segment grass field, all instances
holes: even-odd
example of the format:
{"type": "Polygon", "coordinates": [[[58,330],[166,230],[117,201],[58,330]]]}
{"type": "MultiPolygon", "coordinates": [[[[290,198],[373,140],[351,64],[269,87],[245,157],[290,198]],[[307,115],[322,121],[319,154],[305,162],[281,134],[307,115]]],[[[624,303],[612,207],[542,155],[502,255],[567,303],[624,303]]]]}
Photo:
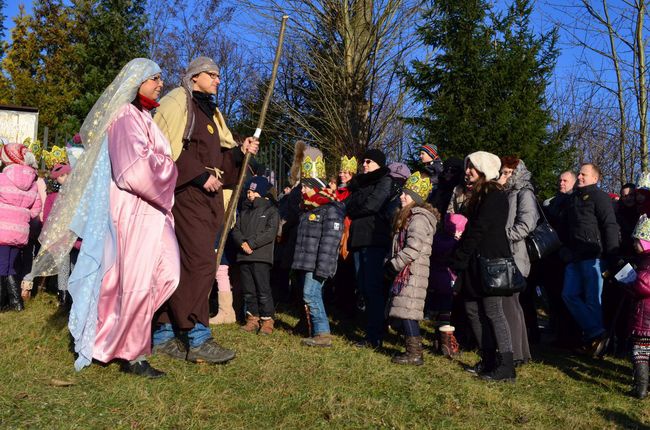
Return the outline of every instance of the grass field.
{"type": "MultiPolygon", "coordinates": [[[[79,373],[74,371],[65,317],[56,312],[55,298],[45,293],[30,302],[25,313],[0,313],[0,428],[73,429],[236,429],[299,428],[492,429],[516,428],[531,429],[650,429],[650,401],[640,402],[625,395],[630,383],[631,367],[625,360],[608,358],[596,361],[541,347],[534,351],[536,362],[519,370],[517,384],[484,383],[461,369],[461,363],[472,363],[477,359],[474,353],[464,353],[457,363],[427,353],[423,367],[400,367],[390,363],[390,354],[396,352],[394,341],[383,353],[356,349],[345,338],[337,337],[333,349],[312,349],[301,346],[298,337],[280,328],[270,337],[248,335],[233,325],[217,329],[217,341],[237,350],[238,357],[226,366],[196,365],[158,356],[150,359],[154,366],[167,372],[167,378],[148,380],[121,373],[118,364],[103,366],[95,364],[79,373]]],[[[292,325],[297,321],[288,314],[278,314],[280,326],[292,325]]]]}

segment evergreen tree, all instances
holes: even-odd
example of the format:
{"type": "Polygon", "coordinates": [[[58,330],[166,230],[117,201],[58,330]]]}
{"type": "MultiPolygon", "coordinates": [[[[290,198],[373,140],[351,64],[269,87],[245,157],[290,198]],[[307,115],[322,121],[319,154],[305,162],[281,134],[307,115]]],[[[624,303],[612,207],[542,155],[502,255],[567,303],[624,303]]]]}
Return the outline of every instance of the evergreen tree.
{"type": "Polygon", "coordinates": [[[525,161],[540,189],[547,194],[552,190],[556,174],[567,165],[567,156],[562,150],[562,136],[551,135],[549,131],[552,118],[547,108],[545,93],[558,53],[556,46],[557,34],[554,30],[537,37],[530,28],[530,16],[532,9],[530,0],[515,0],[504,14],[496,14],[484,0],[433,0],[424,17],[426,23],[418,30],[423,42],[437,53],[430,62],[415,61],[411,72],[406,74],[407,84],[423,107],[421,116],[407,119],[420,128],[422,141],[436,145],[444,155],[462,157],[474,151],[485,150],[501,156],[514,154],[525,161]]]}

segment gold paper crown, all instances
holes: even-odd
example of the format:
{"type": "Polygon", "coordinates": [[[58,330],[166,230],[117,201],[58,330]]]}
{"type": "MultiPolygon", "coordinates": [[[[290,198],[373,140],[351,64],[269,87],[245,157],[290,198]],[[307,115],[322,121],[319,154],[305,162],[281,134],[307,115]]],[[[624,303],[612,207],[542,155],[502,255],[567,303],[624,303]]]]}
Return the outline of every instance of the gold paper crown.
{"type": "Polygon", "coordinates": [[[636,188],[639,189],[650,190],[650,172],[642,172],[637,179],[637,181],[636,188]]]}
{"type": "Polygon", "coordinates": [[[421,177],[420,172],[416,172],[409,177],[404,185],[404,189],[409,190],[415,193],[420,196],[424,200],[426,200],[433,188],[430,179],[427,177],[421,177]]]}
{"type": "Polygon", "coordinates": [[[61,148],[56,145],[52,147],[51,151],[43,150],[43,158],[45,162],[46,169],[51,169],[58,163],[63,164],[67,164],[68,160],[67,153],[65,148],[61,148]]]}
{"type": "Polygon", "coordinates": [[[38,139],[34,141],[31,140],[31,138],[27,138],[23,141],[23,145],[25,145],[33,154],[35,158],[37,163],[40,162],[41,157],[43,152],[41,143],[38,139]]]}
{"type": "Polygon", "coordinates": [[[316,178],[321,179],[326,178],[326,173],[325,164],[321,155],[318,155],[315,160],[312,160],[310,156],[306,156],[302,164],[301,178],[316,178]]]}
{"type": "Polygon", "coordinates": [[[636,225],[632,235],[633,238],[643,240],[650,241],[650,220],[644,213],[639,219],[636,225]]]}
{"type": "Polygon", "coordinates": [[[357,172],[358,166],[357,160],[354,156],[350,158],[344,155],[341,159],[341,164],[340,171],[343,172],[348,172],[353,173],[353,174],[357,172]]]}

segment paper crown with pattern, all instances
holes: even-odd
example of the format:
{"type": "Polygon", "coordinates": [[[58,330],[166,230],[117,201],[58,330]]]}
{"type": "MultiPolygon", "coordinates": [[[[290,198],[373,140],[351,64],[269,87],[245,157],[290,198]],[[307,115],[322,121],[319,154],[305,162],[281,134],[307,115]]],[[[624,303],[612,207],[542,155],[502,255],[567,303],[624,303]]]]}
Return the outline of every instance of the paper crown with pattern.
{"type": "Polygon", "coordinates": [[[639,219],[636,225],[632,235],[633,238],[648,241],[650,241],[650,220],[645,213],[639,219]]]}
{"type": "Polygon", "coordinates": [[[650,172],[642,172],[637,178],[637,182],[636,187],[637,189],[650,190],[650,172]]]}
{"type": "Polygon", "coordinates": [[[343,172],[349,172],[354,174],[356,173],[358,168],[358,164],[357,160],[355,156],[353,156],[350,158],[344,155],[341,159],[341,164],[340,171],[343,172]]]}
{"type": "Polygon", "coordinates": [[[37,139],[33,141],[32,140],[31,138],[27,138],[23,141],[23,145],[25,145],[33,154],[35,158],[37,163],[39,163],[42,156],[43,151],[42,147],[41,142],[37,139]]]}
{"type": "Polygon", "coordinates": [[[65,148],[61,148],[56,145],[52,147],[51,151],[43,150],[43,157],[45,165],[48,170],[52,169],[57,163],[62,164],[68,164],[68,158],[67,153],[65,148]]]}
{"type": "Polygon", "coordinates": [[[302,165],[301,174],[301,178],[317,178],[321,179],[326,178],[326,174],[325,163],[321,154],[313,159],[308,155],[304,158],[302,165]]]}
{"type": "Polygon", "coordinates": [[[407,190],[412,192],[418,195],[424,200],[426,200],[432,190],[432,185],[430,179],[427,177],[422,177],[420,172],[414,172],[406,181],[403,187],[405,191],[407,190]]]}

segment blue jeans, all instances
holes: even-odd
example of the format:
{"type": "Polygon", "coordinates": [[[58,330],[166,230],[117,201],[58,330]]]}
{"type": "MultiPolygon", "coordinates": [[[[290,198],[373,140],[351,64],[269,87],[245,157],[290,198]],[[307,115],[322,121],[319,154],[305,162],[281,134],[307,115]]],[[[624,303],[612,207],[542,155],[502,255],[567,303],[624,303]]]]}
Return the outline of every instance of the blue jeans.
{"type": "Polygon", "coordinates": [[[312,335],[315,336],[321,334],[330,334],[330,327],[323,301],[322,293],[323,283],[315,279],[312,272],[304,272],[303,297],[304,301],[308,307],[312,325],[312,335]]]}
{"type": "Polygon", "coordinates": [[[366,340],[375,345],[381,343],[384,331],[384,318],[386,302],[386,297],[383,278],[383,263],[387,253],[386,249],[378,247],[366,247],[353,251],[358,287],[364,298],[366,307],[367,326],[366,327],[366,340]]]}
{"type": "MultiPolygon", "coordinates": [[[[211,332],[209,328],[198,322],[191,330],[186,333],[188,341],[190,347],[195,348],[201,345],[211,338],[211,332]]],[[[153,334],[153,346],[162,344],[173,339],[176,335],[172,325],[168,323],[162,324],[157,327],[153,334]]]]}
{"type": "Polygon", "coordinates": [[[562,297],[573,317],[581,328],[584,334],[585,340],[590,340],[596,338],[604,333],[601,305],[601,299],[603,287],[603,282],[599,259],[591,259],[568,264],[565,269],[564,284],[562,293],[562,297]]]}

